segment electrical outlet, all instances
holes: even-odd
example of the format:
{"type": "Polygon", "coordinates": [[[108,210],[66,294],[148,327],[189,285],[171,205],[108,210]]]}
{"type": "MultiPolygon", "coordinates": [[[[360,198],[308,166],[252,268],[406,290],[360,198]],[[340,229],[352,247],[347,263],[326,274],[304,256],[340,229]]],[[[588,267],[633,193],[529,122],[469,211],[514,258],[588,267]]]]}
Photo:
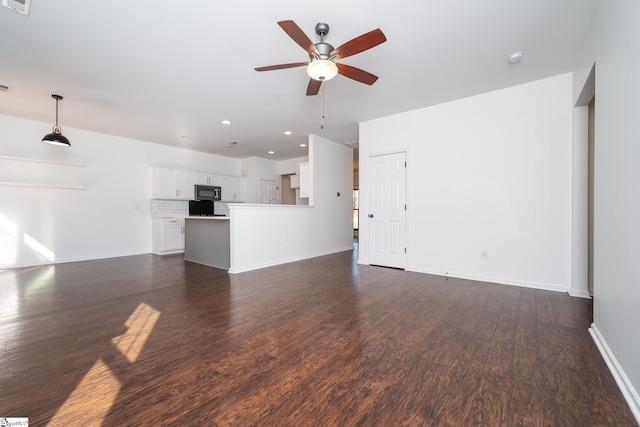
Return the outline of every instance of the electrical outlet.
{"type": "Polygon", "coordinates": [[[482,250],[480,253],[480,258],[484,260],[487,260],[489,258],[489,254],[488,250],[482,250]]]}

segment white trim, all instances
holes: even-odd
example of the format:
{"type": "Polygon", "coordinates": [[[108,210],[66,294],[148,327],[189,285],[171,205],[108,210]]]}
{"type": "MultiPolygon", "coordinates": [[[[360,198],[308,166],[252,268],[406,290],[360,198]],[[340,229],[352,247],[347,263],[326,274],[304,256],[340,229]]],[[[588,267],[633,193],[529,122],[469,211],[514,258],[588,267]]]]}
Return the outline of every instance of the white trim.
{"type": "Polygon", "coordinates": [[[517,280],[488,276],[477,275],[455,272],[440,270],[435,270],[411,267],[408,267],[404,270],[421,273],[437,275],[447,277],[457,278],[476,281],[493,283],[544,290],[567,293],[570,291],[570,287],[557,284],[538,282],[517,280]]]}
{"type": "Polygon", "coordinates": [[[573,297],[588,299],[591,299],[591,295],[589,294],[588,290],[578,289],[579,290],[574,289],[570,289],[569,291],[569,295],[573,297]]]}
{"type": "Polygon", "coordinates": [[[341,248],[318,252],[316,253],[293,257],[285,259],[280,259],[276,261],[256,264],[239,268],[229,268],[228,273],[232,274],[236,274],[269,267],[317,257],[345,251],[349,251],[354,249],[353,245],[348,247],[341,248]]]}
{"type": "Polygon", "coordinates": [[[240,203],[228,202],[229,210],[232,211],[236,209],[241,210],[262,210],[266,209],[273,210],[281,210],[285,211],[298,210],[313,209],[315,206],[303,205],[294,205],[272,204],[262,204],[240,203]]]}
{"type": "Polygon", "coordinates": [[[638,423],[640,424],[640,397],[614,356],[606,342],[600,333],[594,322],[589,330],[589,331],[602,356],[614,378],[623,395],[638,423]]]}
{"type": "Polygon", "coordinates": [[[128,252],[94,255],[88,256],[62,258],[56,259],[53,261],[38,262],[21,264],[0,264],[0,270],[7,269],[13,269],[29,267],[44,266],[68,263],[73,262],[91,261],[96,260],[115,258],[144,255],[157,255],[147,251],[126,251],[128,252]]]}

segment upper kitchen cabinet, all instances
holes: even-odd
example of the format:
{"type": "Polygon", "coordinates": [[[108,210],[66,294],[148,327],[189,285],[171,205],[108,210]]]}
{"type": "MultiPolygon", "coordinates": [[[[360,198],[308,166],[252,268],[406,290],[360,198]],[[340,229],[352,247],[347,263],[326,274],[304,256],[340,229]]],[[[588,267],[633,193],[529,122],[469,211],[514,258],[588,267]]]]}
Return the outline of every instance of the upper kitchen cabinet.
{"type": "Polygon", "coordinates": [[[311,196],[313,189],[313,182],[310,165],[308,162],[298,164],[299,168],[300,176],[299,180],[300,198],[308,198],[311,196]]]}
{"type": "Polygon", "coordinates": [[[195,172],[195,184],[200,185],[221,186],[220,175],[211,174],[207,173],[195,172]]]}
{"type": "Polygon", "coordinates": [[[246,179],[243,177],[238,177],[220,175],[221,199],[222,201],[231,202],[244,202],[246,198],[246,179]]]}
{"type": "Polygon", "coordinates": [[[194,172],[161,168],[152,168],[152,183],[153,187],[152,194],[152,198],[159,199],[167,199],[190,200],[194,198],[194,172]]]}

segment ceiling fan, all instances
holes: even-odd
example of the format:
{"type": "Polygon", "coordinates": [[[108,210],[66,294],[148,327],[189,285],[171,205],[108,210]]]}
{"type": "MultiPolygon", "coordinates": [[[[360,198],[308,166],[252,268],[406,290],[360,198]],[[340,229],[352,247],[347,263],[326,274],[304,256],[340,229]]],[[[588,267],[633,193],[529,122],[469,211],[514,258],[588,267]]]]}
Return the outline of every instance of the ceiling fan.
{"type": "Polygon", "coordinates": [[[298,62],[259,67],[255,68],[256,71],[266,71],[305,66],[310,79],[307,89],[307,95],[317,95],[323,81],[328,80],[339,74],[365,84],[372,85],[379,77],[358,68],[335,62],[338,58],[342,59],[362,52],[378,45],[386,41],[386,37],[380,29],[376,29],[351,40],[334,49],[332,45],[324,42],[324,37],[329,33],[329,25],[324,23],[317,23],[315,30],[322,40],[318,43],[313,43],[294,21],[290,20],[278,21],[281,28],[300,46],[307,52],[310,58],[309,62],[298,62]]]}

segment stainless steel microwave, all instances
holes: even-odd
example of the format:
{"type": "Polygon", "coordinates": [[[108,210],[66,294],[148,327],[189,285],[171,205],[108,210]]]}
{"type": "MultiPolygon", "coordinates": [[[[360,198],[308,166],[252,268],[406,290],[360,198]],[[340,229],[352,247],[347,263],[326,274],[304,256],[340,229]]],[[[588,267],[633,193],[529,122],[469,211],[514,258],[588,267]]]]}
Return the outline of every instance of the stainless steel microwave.
{"type": "Polygon", "coordinates": [[[204,200],[217,201],[221,200],[221,187],[217,186],[195,185],[195,200],[204,200]]]}

